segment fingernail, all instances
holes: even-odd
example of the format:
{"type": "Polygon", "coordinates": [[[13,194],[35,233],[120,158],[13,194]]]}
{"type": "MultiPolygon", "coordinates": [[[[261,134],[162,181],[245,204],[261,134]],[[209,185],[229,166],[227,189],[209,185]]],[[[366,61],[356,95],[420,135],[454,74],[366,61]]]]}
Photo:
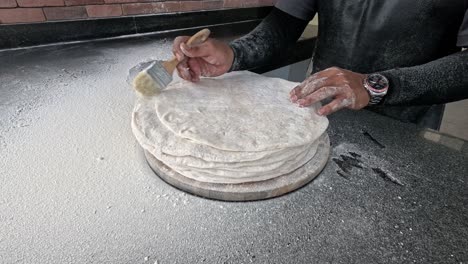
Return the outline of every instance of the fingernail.
{"type": "Polygon", "coordinates": [[[297,100],[298,99],[296,95],[292,95],[290,98],[293,103],[295,103],[297,100]]]}
{"type": "Polygon", "coordinates": [[[176,57],[179,62],[183,60],[183,57],[178,53],[176,53],[176,57]]]}
{"type": "Polygon", "coordinates": [[[185,43],[181,43],[180,47],[183,51],[187,51],[190,50],[190,46],[186,45],[185,43]]]}
{"type": "Polygon", "coordinates": [[[305,102],[305,100],[301,99],[296,102],[301,106],[303,106],[305,102]]]}
{"type": "Polygon", "coordinates": [[[324,112],[323,110],[319,110],[317,113],[318,115],[323,116],[324,112]]]}

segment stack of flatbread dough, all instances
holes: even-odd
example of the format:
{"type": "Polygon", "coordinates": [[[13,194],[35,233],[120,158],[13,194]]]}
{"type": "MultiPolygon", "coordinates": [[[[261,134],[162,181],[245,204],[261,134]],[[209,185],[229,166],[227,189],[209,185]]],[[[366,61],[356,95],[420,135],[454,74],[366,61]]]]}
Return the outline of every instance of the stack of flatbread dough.
{"type": "Polygon", "coordinates": [[[262,181],[290,173],[302,166],[314,157],[318,144],[317,139],[325,132],[329,120],[316,114],[316,107],[300,108],[289,101],[288,92],[298,84],[284,80],[267,77],[248,72],[227,73],[219,78],[204,78],[198,84],[180,80],[172,83],[157,95],[149,98],[139,97],[133,113],[132,128],[136,138],[143,148],[172,170],[186,177],[202,182],[231,184],[262,181]]]}

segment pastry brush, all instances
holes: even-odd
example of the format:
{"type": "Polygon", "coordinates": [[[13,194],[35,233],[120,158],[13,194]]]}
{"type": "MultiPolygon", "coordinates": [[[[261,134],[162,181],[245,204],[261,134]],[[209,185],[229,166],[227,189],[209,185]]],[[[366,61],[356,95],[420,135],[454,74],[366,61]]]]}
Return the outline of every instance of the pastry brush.
{"type": "MultiPolygon", "coordinates": [[[[176,57],[175,57],[168,61],[155,61],[149,66],[138,74],[135,78],[133,82],[134,89],[140,93],[145,96],[150,96],[155,95],[159,91],[167,87],[167,86],[173,79],[172,75],[176,67],[179,63],[176,57]]],[[[206,41],[210,34],[211,33],[209,29],[203,29],[194,35],[188,40],[186,44],[190,47],[191,46],[200,44],[206,41]]]]}

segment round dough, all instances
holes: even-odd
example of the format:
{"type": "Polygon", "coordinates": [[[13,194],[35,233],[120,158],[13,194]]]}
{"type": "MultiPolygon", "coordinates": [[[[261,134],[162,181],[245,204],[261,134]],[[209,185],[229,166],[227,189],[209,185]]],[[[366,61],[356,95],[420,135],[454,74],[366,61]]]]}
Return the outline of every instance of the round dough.
{"type": "Polygon", "coordinates": [[[132,128],[135,136],[143,148],[147,150],[163,163],[185,176],[201,181],[208,182],[223,182],[236,183],[265,180],[273,178],[294,170],[301,166],[314,156],[317,148],[317,142],[308,145],[295,147],[273,152],[269,151],[261,152],[241,152],[223,151],[189,141],[182,138],[178,137],[165,128],[155,116],[155,112],[152,106],[153,102],[145,100],[139,100],[133,114],[132,123],[132,128]],[[202,158],[204,153],[214,157],[223,157],[223,161],[207,161],[202,158]],[[253,154],[258,154],[254,159],[248,160],[253,154]],[[220,156],[213,156],[214,153],[220,156]],[[245,161],[240,162],[239,158],[245,161]],[[241,154],[245,154],[244,158],[241,154]]]}
{"type": "Polygon", "coordinates": [[[281,149],[304,145],[314,141],[323,133],[328,125],[327,119],[314,113],[315,107],[300,108],[289,101],[289,92],[298,84],[275,78],[268,78],[257,74],[242,72],[244,73],[232,73],[220,79],[210,79],[206,78],[197,83],[182,81],[169,86],[165,89],[155,98],[156,110],[158,117],[167,128],[180,137],[218,149],[236,151],[259,151],[281,149]]]}
{"type": "Polygon", "coordinates": [[[198,84],[182,81],[173,83],[155,97],[147,98],[138,98],[132,117],[132,129],[139,143],[156,158],[175,171],[196,181],[219,183],[242,183],[268,180],[294,171],[313,158],[317,150],[317,138],[323,134],[328,124],[328,120],[315,114],[315,106],[310,108],[300,108],[289,102],[288,92],[298,84],[278,79],[274,79],[246,72],[227,74],[220,78],[204,79],[198,84]]]}

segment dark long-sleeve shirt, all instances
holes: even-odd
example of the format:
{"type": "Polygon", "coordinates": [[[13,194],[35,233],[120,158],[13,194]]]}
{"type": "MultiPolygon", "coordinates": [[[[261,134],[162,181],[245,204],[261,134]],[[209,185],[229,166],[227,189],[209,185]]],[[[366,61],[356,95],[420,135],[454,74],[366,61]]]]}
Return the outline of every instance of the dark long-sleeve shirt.
{"type": "MultiPolygon", "coordinates": [[[[311,0],[307,1],[295,0],[285,0],[279,2],[270,15],[255,29],[249,34],[231,43],[235,56],[233,70],[249,69],[268,64],[284,55],[286,50],[295,43],[308,23],[314,16],[317,11],[320,15],[319,34],[314,54],[313,70],[316,72],[332,66],[336,66],[361,73],[370,73],[379,72],[389,78],[391,84],[389,92],[382,104],[388,106],[428,105],[444,103],[468,98],[468,51],[461,51],[461,47],[468,47],[468,0],[408,1],[404,0],[368,1],[311,0]]],[[[413,121],[418,114],[406,119],[413,121]]]]}

